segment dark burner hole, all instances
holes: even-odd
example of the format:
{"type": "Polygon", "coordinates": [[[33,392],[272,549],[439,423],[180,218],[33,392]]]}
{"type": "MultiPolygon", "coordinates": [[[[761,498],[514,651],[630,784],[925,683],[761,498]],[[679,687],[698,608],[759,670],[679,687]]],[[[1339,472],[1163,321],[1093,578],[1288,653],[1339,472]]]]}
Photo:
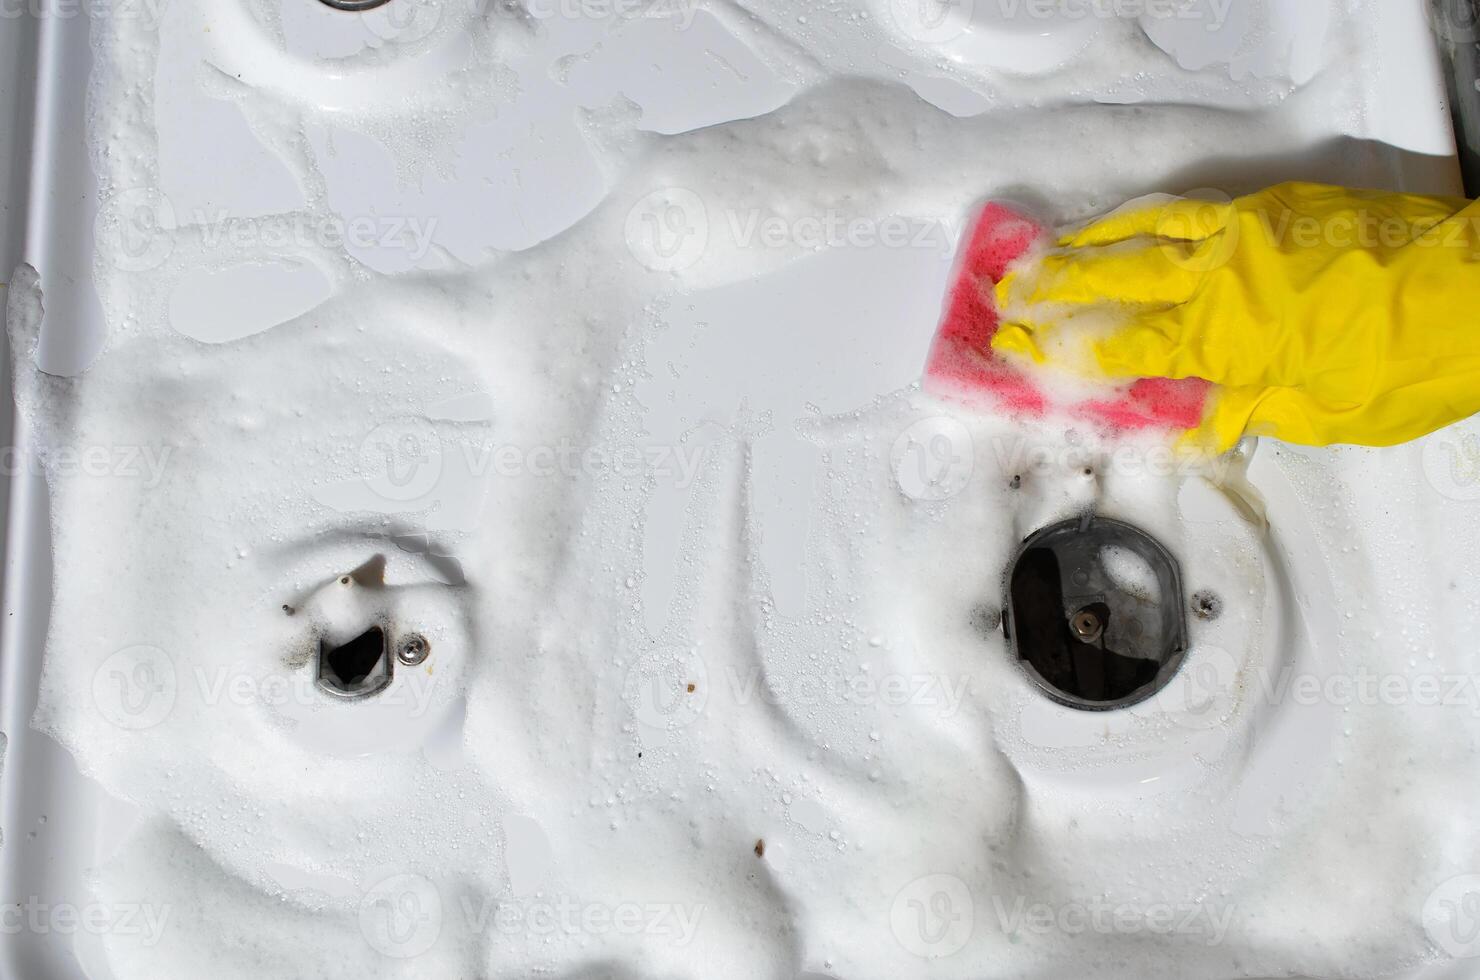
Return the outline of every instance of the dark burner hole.
{"type": "MultiPolygon", "coordinates": [[[[1049,549],[1032,549],[1019,560],[1012,586],[1022,655],[1042,679],[1057,690],[1073,698],[1098,703],[1116,703],[1128,698],[1155,681],[1161,665],[1155,660],[1108,648],[1102,633],[1086,641],[1075,634],[1064,616],[1065,600],[1058,557],[1049,549]]],[[[1103,602],[1093,602],[1081,610],[1107,629],[1112,623],[1112,610],[1103,602]]]]}
{"type": "Polygon", "coordinates": [[[1169,551],[1139,528],[1101,515],[1087,514],[1040,529],[1027,539],[1009,571],[1003,624],[1017,659],[1026,667],[1030,678],[1049,699],[1078,710],[1115,710],[1146,700],[1169,682],[1183,660],[1187,649],[1185,608],[1178,565],[1169,551]]]}
{"type": "Polygon", "coordinates": [[[390,681],[390,670],[385,633],[380,626],[374,626],[346,643],[335,647],[321,639],[319,655],[319,683],[332,693],[349,697],[365,696],[376,692],[390,681]]]}

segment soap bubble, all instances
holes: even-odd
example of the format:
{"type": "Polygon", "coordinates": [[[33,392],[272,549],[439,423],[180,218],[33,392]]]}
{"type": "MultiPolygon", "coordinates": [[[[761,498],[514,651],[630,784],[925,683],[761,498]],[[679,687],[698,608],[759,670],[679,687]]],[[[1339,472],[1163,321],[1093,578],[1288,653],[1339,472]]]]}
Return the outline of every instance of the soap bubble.
{"type": "Polygon", "coordinates": [[[970,940],[974,927],[974,904],[969,886],[961,879],[949,874],[933,874],[916,879],[905,886],[895,897],[890,912],[891,929],[899,943],[912,954],[929,959],[948,957],[960,951],[970,940]]]}
{"type": "Polygon", "coordinates": [[[891,465],[901,491],[914,500],[938,501],[950,498],[966,487],[974,471],[974,445],[970,431],[958,420],[948,417],[935,417],[915,422],[895,440],[891,452],[891,465]]]}
{"type": "Polygon", "coordinates": [[[173,233],[177,226],[176,214],[168,199],[158,190],[150,188],[131,188],[108,196],[100,208],[94,222],[94,238],[99,251],[108,262],[121,272],[141,272],[158,268],[168,259],[173,250],[173,233]]]}
{"type": "Polygon", "coordinates": [[[418,874],[403,873],[386,878],[369,889],[360,902],[359,921],[363,936],[372,947],[385,956],[402,959],[418,956],[432,947],[440,935],[443,912],[440,893],[432,882],[418,874]]]}
{"type": "Polygon", "coordinates": [[[1480,499],[1480,436],[1467,425],[1460,425],[1432,434],[1424,440],[1422,451],[1422,464],[1426,479],[1433,489],[1448,499],[1467,502],[1480,499]]]}
{"type": "Polygon", "coordinates": [[[94,702],[101,714],[117,727],[130,730],[143,730],[159,724],[170,714],[176,699],[178,683],[175,667],[170,657],[162,649],[147,645],[137,645],[120,650],[107,657],[92,675],[92,691],[94,702]]]}
{"type": "Polygon", "coordinates": [[[637,202],[629,212],[625,224],[625,238],[632,255],[646,268],[659,272],[678,272],[691,267],[703,257],[708,244],[709,228],[707,208],[698,194],[685,188],[669,187],[653,191],[637,202]]]}
{"type": "Polygon", "coordinates": [[[1455,959],[1471,959],[1480,957],[1480,875],[1470,874],[1452,878],[1438,886],[1428,897],[1423,909],[1423,921],[1426,932],[1435,945],[1455,959]]]}

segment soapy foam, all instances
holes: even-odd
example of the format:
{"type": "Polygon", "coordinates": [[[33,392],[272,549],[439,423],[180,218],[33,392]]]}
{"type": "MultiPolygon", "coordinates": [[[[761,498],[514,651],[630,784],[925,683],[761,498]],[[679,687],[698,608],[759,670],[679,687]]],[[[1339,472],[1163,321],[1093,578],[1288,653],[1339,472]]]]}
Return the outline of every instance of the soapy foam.
{"type": "MultiPolygon", "coordinates": [[[[1260,486],[1297,499],[1309,528],[1265,528],[1243,454],[1191,471],[1152,434],[1112,438],[1067,421],[988,415],[912,387],[798,415],[820,364],[855,364],[846,324],[756,324],[739,343],[685,320],[689,309],[759,277],[774,290],[856,244],[808,240],[797,222],[830,214],[955,231],[981,193],[1034,185],[1064,221],[1146,191],[1209,157],[1278,154],[1293,113],[1354,112],[1329,93],[1293,95],[1202,71],[1188,98],[1266,107],[1250,116],[1196,108],[1008,108],[1094,90],[1122,94],[1140,72],[1147,98],[1186,78],[1118,19],[1064,71],[1029,80],[948,67],[993,100],[992,112],[961,120],[890,81],[847,77],[849,45],[894,38],[873,18],[776,5],[714,11],[801,92],[774,114],[669,137],[639,134],[621,106],[590,121],[605,197],[568,231],[471,267],[435,256],[432,270],[387,277],[325,242],[211,248],[197,227],[166,228],[160,262],[128,269],[117,238],[104,235],[99,287],[111,322],[106,348],[79,378],[47,377],[21,358],[17,384],[51,484],[57,586],[36,726],[64,743],[86,773],[143,815],[95,874],[98,900],[155,914],[103,936],[101,955],[116,976],[1135,976],[1384,975],[1431,955],[1424,903],[1438,885],[1472,867],[1474,711],[1385,703],[1305,706],[1271,688],[1290,672],[1393,671],[1395,647],[1411,677],[1476,668],[1436,627],[1477,602],[1458,564],[1451,606],[1353,552],[1353,529],[1402,569],[1401,512],[1470,541],[1458,502],[1375,500],[1366,465],[1392,467],[1394,485],[1421,486],[1415,449],[1341,456],[1259,447],[1260,486]],[[1107,716],[1077,714],[1043,700],[1010,657],[999,627],[1006,562],[1027,533],[1091,507],[1146,528],[1180,558],[1186,584],[1224,597],[1220,618],[1194,622],[1185,670],[1153,701],[1107,716]],[[168,326],[170,289],[190,269],[286,254],[324,270],[335,296],[294,320],[216,345],[168,326]],[[366,705],[328,700],[310,682],[319,638],[340,642],[371,622],[429,641],[433,654],[366,705]],[[805,508],[799,576],[776,560],[778,509],[805,508]],[[796,361],[785,398],[733,383],[746,355],[768,372],[796,361]],[[708,231],[698,250],[649,234],[677,208],[708,231]],[[779,453],[806,461],[811,485],[777,491],[770,468],[779,453]],[[676,572],[664,590],[648,590],[649,554],[667,534],[676,572]],[[1403,627],[1368,622],[1356,596],[1391,596],[1403,627]],[[773,246],[746,233],[750,217],[792,230],[773,246]]],[[[430,167],[439,135],[513,96],[487,52],[530,43],[540,30],[487,18],[464,41],[477,54],[450,83],[435,73],[400,104],[351,106],[342,125],[382,138],[403,175],[430,167]]],[[[158,187],[151,99],[120,80],[153,78],[159,42],[116,20],[98,25],[94,140],[105,198],[158,187]]],[[[266,75],[229,93],[303,189],[306,215],[334,214],[312,93],[266,75]]],[[[223,1],[171,9],[171,31],[226,16],[247,51],[294,43],[272,4],[254,22],[223,1]]],[[[364,71],[425,55],[456,32],[442,30],[349,56],[364,71]]],[[[12,299],[16,351],[30,351],[41,299],[33,288],[12,299]]],[[[919,336],[916,375],[933,323],[894,324],[919,336]]],[[[1343,32],[1361,24],[1360,8],[1339,4],[1343,32]]],[[[912,42],[890,56],[930,67],[912,42]]]]}

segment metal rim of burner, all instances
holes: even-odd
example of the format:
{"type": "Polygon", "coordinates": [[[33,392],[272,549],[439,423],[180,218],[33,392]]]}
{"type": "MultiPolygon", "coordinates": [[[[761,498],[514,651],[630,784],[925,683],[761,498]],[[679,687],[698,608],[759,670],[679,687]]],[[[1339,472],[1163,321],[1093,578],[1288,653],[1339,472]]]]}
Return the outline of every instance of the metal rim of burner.
{"type": "Polygon", "coordinates": [[[389,0],[319,0],[325,5],[337,10],[349,12],[364,12],[379,7],[391,1],[389,0]]]}
{"type": "Polygon", "coordinates": [[[1008,568],[1002,624],[1014,655],[1034,685],[1054,702],[1077,710],[1107,711],[1130,707],[1158,694],[1177,673],[1188,651],[1186,608],[1178,562],[1168,549],[1144,530],[1125,522],[1091,513],[1041,528],[1026,539],[1008,568]],[[1104,551],[1112,546],[1125,549],[1146,562],[1156,577],[1157,598],[1138,597],[1117,582],[1104,567],[1104,551]]]}

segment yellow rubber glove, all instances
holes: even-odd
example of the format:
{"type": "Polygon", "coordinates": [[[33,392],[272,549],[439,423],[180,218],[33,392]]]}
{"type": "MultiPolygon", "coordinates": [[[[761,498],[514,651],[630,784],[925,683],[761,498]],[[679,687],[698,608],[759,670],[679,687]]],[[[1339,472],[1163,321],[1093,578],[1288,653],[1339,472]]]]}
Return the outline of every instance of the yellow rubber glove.
{"type": "Polygon", "coordinates": [[[1060,238],[1048,252],[1022,260],[996,288],[1003,321],[993,341],[994,350],[1102,378],[1201,377],[1215,384],[1201,428],[1188,436],[1199,448],[1228,449],[1246,432],[1308,445],[1350,443],[1379,446],[1405,442],[1480,411],[1480,203],[1292,182],[1223,204],[1167,197],[1139,201],[1060,238]]]}

